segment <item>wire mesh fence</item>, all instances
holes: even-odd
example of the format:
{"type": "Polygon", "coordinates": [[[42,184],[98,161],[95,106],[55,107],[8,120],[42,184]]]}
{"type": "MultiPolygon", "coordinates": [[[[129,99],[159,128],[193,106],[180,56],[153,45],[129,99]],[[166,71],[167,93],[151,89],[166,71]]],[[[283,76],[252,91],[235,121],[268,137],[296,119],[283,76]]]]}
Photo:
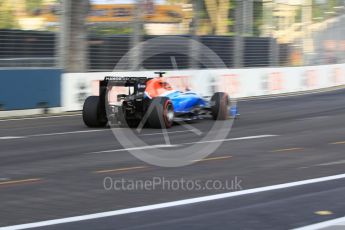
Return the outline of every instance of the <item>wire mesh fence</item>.
{"type": "Polygon", "coordinates": [[[127,69],[171,69],[204,68],[209,65],[194,62],[196,55],[200,55],[197,47],[193,47],[190,42],[179,42],[171,36],[178,36],[200,42],[217,54],[228,68],[315,65],[345,62],[345,12],[343,0],[324,1],[320,0],[303,0],[299,1],[283,0],[207,0],[200,1],[182,0],[168,1],[138,0],[126,1],[74,0],[15,0],[0,0],[0,68],[18,68],[22,67],[45,68],[57,67],[69,72],[100,71],[111,71],[123,56],[132,48],[151,39],[163,36],[167,46],[175,47],[176,52],[161,53],[145,59],[149,51],[145,45],[139,46],[138,53],[131,58],[127,69]]]}
{"type": "Polygon", "coordinates": [[[56,39],[54,33],[33,31],[11,30],[0,30],[0,67],[53,67],[56,65],[55,44],[56,39]]]}

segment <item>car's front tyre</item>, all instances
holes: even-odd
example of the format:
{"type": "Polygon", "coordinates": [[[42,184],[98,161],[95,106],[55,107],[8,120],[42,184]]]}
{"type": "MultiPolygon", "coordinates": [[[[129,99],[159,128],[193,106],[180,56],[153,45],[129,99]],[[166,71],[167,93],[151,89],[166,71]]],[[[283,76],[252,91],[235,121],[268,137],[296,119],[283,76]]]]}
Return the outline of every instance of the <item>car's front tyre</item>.
{"type": "Polygon", "coordinates": [[[229,97],[227,93],[221,92],[217,92],[212,96],[211,101],[211,114],[214,120],[226,120],[228,117],[229,99],[229,97]]]}

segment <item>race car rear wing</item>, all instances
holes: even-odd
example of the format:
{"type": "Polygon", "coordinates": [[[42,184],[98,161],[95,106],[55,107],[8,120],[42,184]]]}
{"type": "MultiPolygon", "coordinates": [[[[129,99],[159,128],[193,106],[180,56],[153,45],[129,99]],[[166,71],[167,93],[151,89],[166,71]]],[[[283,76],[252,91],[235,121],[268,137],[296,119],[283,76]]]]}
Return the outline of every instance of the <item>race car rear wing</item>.
{"type": "Polygon", "coordinates": [[[100,81],[99,93],[100,99],[100,104],[101,108],[104,108],[105,104],[105,100],[107,93],[107,89],[110,87],[116,86],[121,87],[133,87],[133,92],[132,90],[131,94],[145,93],[144,92],[146,88],[146,82],[153,78],[141,77],[121,77],[111,76],[107,76],[103,79],[105,80],[100,81]]]}
{"type": "Polygon", "coordinates": [[[100,97],[105,90],[106,92],[107,87],[117,86],[128,87],[134,87],[134,92],[132,93],[140,92],[144,92],[146,87],[146,82],[153,78],[141,77],[120,77],[106,76],[103,81],[100,81],[100,95],[99,93],[100,97]]]}
{"type": "Polygon", "coordinates": [[[151,79],[152,78],[142,77],[122,77],[106,76],[102,82],[101,80],[101,86],[122,86],[126,87],[135,86],[138,84],[146,84],[147,81],[151,79]]]}

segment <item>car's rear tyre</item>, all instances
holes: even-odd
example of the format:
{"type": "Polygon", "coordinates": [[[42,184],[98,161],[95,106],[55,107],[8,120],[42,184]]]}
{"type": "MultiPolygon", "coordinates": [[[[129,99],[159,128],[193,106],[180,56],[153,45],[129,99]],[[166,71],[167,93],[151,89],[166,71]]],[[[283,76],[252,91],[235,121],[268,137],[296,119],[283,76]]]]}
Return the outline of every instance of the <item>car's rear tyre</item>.
{"type": "Polygon", "coordinates": [[[97,96],[89,96],[85,101],[83,106],[83,110],[82,114],[84,123],[89,127],[103,127],[107,124],[107,120],[105,115],[103,114],[102,113],[99,103],[99,97],[97,96]]]}
{"type": "Polygon", "coordinates": [[[229,117],[228,116],[229,99],[228,94],[227,94],[223,92],[217,92],[212,96],[211,101],[211,113],[214,120],[225,120],[229,117]]]}
{"type": "Polygon", "coordinates": [[[169,128],[173,125],[174,115],[174,110],[173,105],[169,98],[165,97],[157,97],[152,100],[148,109],[148,112],[150,112],[150,114],[148,114],[148,123],[151,128],[161,128],[159,129],[165,128],[169,128]]]}

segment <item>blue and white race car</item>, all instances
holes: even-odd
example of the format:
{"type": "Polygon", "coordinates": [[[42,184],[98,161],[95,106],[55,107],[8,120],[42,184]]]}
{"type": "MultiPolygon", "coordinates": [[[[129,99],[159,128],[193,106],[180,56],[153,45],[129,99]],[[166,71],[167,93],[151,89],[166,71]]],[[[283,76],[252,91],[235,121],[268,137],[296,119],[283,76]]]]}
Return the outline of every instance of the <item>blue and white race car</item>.
{"type": "Polygon", "coordinates": [[[204,118],[206,116],[210,116],[215,120],[223,120],[228,119],[230,113],[234,118],[237,114],[237,110],[236,106],[230,107],[230,102],[228,94],[221,92],[217,92],[209,99],[202,97],[196,93],[189,91],[183,92],[174,90],[168,82],[163,77],[164,72],[155,72],[160,76],[156,78],[130,77],[106,77],[100,83],[99,96],[91,96],[86,99],[83,108],[83,119],[85,124],[90,127],[99,127],[108,125],[112,126],[117,125],[126,125],[130,127],[136,127],[140,124],[154,128],[170,128],[174,122],[183,121],[187,121],[204,118]],[[116,105],[109,103],[109,97],[108,93],[111,87],[128,87],[128,94],[119,94],[116,99],[119,103],[116,105]]]}

